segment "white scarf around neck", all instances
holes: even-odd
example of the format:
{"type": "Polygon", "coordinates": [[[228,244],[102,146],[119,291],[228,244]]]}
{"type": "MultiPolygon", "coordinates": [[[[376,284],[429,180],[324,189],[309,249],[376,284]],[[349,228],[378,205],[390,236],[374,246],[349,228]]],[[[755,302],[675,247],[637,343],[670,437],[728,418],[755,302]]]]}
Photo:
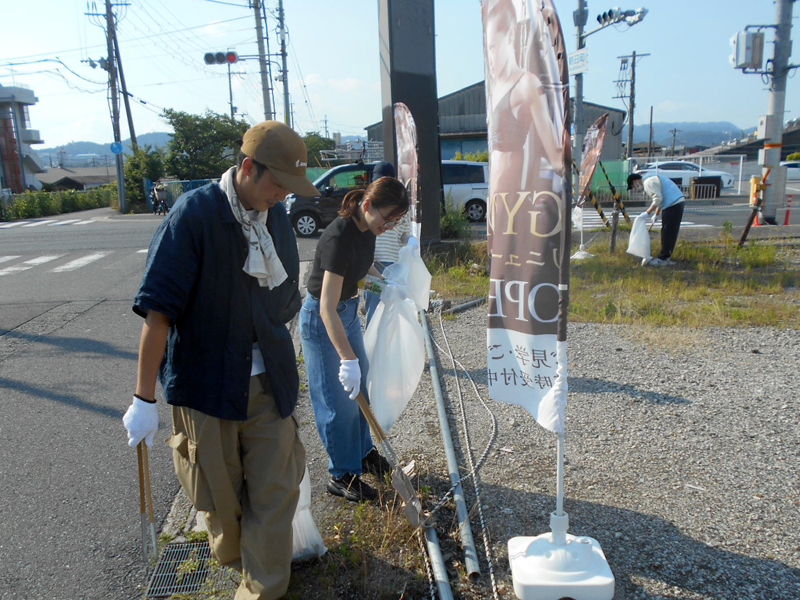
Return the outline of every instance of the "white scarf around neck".
{"type": "Polygon", "coordinates": [[[220,187],[226,195],[235,219],[240,223],[244,235],[248,242],[248,255],[243,268],[245,272],[256,278],[260,286],[274,288],[281,284],[288,276],[277,254],[273,239],[266,226],[267,212],[257,212],[258,218],[252,220],[238,198],[234,186],[234,181],[237,168],[232,166],[220,179],[220,187]]]}

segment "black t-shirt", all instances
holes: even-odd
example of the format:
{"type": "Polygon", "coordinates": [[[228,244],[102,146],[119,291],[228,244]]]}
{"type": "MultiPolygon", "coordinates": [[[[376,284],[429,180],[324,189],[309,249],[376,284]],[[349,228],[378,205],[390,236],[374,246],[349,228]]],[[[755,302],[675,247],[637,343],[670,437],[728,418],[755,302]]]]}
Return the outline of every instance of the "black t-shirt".
{"type": "Polygon", "coordinates": [[[369,230],[363,232],[359,230],[354,220],[337,217],[322,233],[317,246],[313,265],[307,283],[307,290],[316,297],[320,299],[324,271],[329,271],[344,278],[340,301],[355,297],[358,291],[357,283],[364,278],[373,262],[376,236],[369,230]]]}

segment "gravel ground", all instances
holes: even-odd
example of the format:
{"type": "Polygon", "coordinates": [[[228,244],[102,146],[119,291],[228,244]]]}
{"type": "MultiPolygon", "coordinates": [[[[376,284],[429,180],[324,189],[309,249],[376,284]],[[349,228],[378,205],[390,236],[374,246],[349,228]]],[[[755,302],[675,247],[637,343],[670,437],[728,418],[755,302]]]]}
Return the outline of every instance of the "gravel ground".
{"type": "MultiPolygon", "coordinates": [[[[796,330],[655,328],[571,323],[569,327],[569,401],[567,411],[565,502],[572,534],[595,538],[603,549],[616,580],[616,599],[793,600],[800,598],[800,449],[797,424],[800,353],[800,333],[796,330]]],[[[463,477],[467,470],[466,448],[470,447],[475,461],[490,447],[479,473],[480,512],[472,482],[464,483],[482,570],[477,582],[459,576],[459,565],[463,560],[451,506],[436,515],[436,523],[456,599],[515,598],[507,554],[507,540],[518,535],[533,536],[549,531],[549,514],[555,509],[556,436],[537,425],[524,409],[487,399],[484,308],[479,307],[442,321],[435,317],[429,323],[436,345],[449,345],[476,383],[481,403],[464,373],[455,376],[446,351],[437,349],[438,368],[463,477]],[[496,584],[493,592],[478,513],[484,513],[496,584]],[[463,433],[462,402],[456,384],[460,384],[468,433],[463,433]]],[[[389,434],[400,457],[416,459],[434,500],[447,490],[449,482],[430,375],[427,367],[415,396],[389,434]]],[[[312,511],[323,535],[328,537],[350,504],[326,494],[327,458],[317,436],[306,390],[296,411],[308,454],[312,485],[312,511]]],[[[418,581],[395,597],[421,598],[428,586],[418,581]]],[[[343,588],[340,598],[387,597],[343,588]]],[[[392,565],[383,563],[387,577],[414,579],[392,565]]]]}
{"type": "MultiPolygon", "coordinates": [[[[619,598],[752,599],[800,599],[800,480],[800,449],[797,424],[800,353],[800,334],[794,330],[758,329],[675,329],[569,324],[569,401],[567,411],[565,509],[570,517],[570,533],[596,538],[604,550],[616,580],[619,598]]],[[[500,597],[513,598],[506,544],[515,535],[536,535],[549,531],[549,513],[555,509],[556,436],[540,427],[522,408],[486,400],[498,424],[496,438],[490,440],[492,418],[463,375],[459,375],[470,441],[476,460],[491,441],[491,449],[479,475],[481,502],[487,522],[500,597]]],[[[435,417],[434,393],[427,372],[411,405],[391,431],[400,454],[426,454],[447,475],[438,432],[429,425],[435,417]]],[[[482,397],[486,399],[485,309],[477,308],[443,322],[446,337],[457,358],[471,374],[482,397]]],[[[460,415],[461,407],[450,360],[440,351],[440,371],[459,453],[466,447],[460,415]]],[[[445,346],[437,318],[430,328],[439,346],[445,346]]],[[[465,491],[474,515],[474,489],[467,483],[465,491]]],[[[482,544],[478,544],[485,572],[479,587],[488,587],[482,544]]],[[[479,520],[472,518],[475,537],[481,539],[479,520]]]]}

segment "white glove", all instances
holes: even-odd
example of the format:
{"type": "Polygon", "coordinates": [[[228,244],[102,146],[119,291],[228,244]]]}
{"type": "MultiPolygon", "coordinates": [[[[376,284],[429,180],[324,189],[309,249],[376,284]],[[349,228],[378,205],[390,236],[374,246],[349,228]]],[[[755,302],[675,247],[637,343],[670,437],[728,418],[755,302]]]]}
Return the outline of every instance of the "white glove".
{"type": "Polygon", "coordinates": [[[128,409],[123,417],[123,423],[127,431],[128,443],[129,447],[135,447],[144,439],[147,446],[152,446],[154,441],[154,437],[157,432],[159,420],[157,406],[155,403],[148,403],[134,396],[131,406],[128,409]]]}
{"type": "Polygon", "coordinates": [[[410,248],[415,249],[420,247],[419,239],[418,238],[414,236],[410,236],[406,242],[406,246],[410,248]]]}
{"type": "Polygon", "coordinates": [[[339,379],[345,391],[350,393],[349,396],[351,400],[355,400],[360,391],[361,379],[361,372],[358,359],[348,360],[340,360],[339,379]]]}

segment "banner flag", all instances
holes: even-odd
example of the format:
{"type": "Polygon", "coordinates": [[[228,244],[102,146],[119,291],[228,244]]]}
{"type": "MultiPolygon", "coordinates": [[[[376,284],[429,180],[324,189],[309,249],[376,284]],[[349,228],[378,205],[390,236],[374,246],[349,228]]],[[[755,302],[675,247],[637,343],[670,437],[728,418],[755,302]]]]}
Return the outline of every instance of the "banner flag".
{"type": "Polygon", "coordinates": [[[487,231],[491,265],[487,340],[489,393],[493,399],[524,406],[544,428],[563,434],[567,392],[566,328],[569,297],[570,214],[572,193],[569,177],[571,161],[569,126],[569,81],[564,37],[552,0],[482,0],[486,81],[490,174],[487,231]]]}
{"type": "Polygon", "coordinates": [[[589,193],[592,180],[602,151],[609,113],[603,113],[592,125],[588,130],[585,136],[582,149],[582,161],[580,167],[580,172],[579,195],[577,203],[577,207],[583,207],[589,193]]]}
{"type": "Polygon", "coordinates": [[[395,102],[394,107],[394,114],[397,148],[397,177],[404,183],[409,194],[412,228],[412,233],[417,239],[421,239],[421,215],[419,211],[418,196],[418,170],[417,133],[415,122],[408,106],[401,102],[395,102]]]}

